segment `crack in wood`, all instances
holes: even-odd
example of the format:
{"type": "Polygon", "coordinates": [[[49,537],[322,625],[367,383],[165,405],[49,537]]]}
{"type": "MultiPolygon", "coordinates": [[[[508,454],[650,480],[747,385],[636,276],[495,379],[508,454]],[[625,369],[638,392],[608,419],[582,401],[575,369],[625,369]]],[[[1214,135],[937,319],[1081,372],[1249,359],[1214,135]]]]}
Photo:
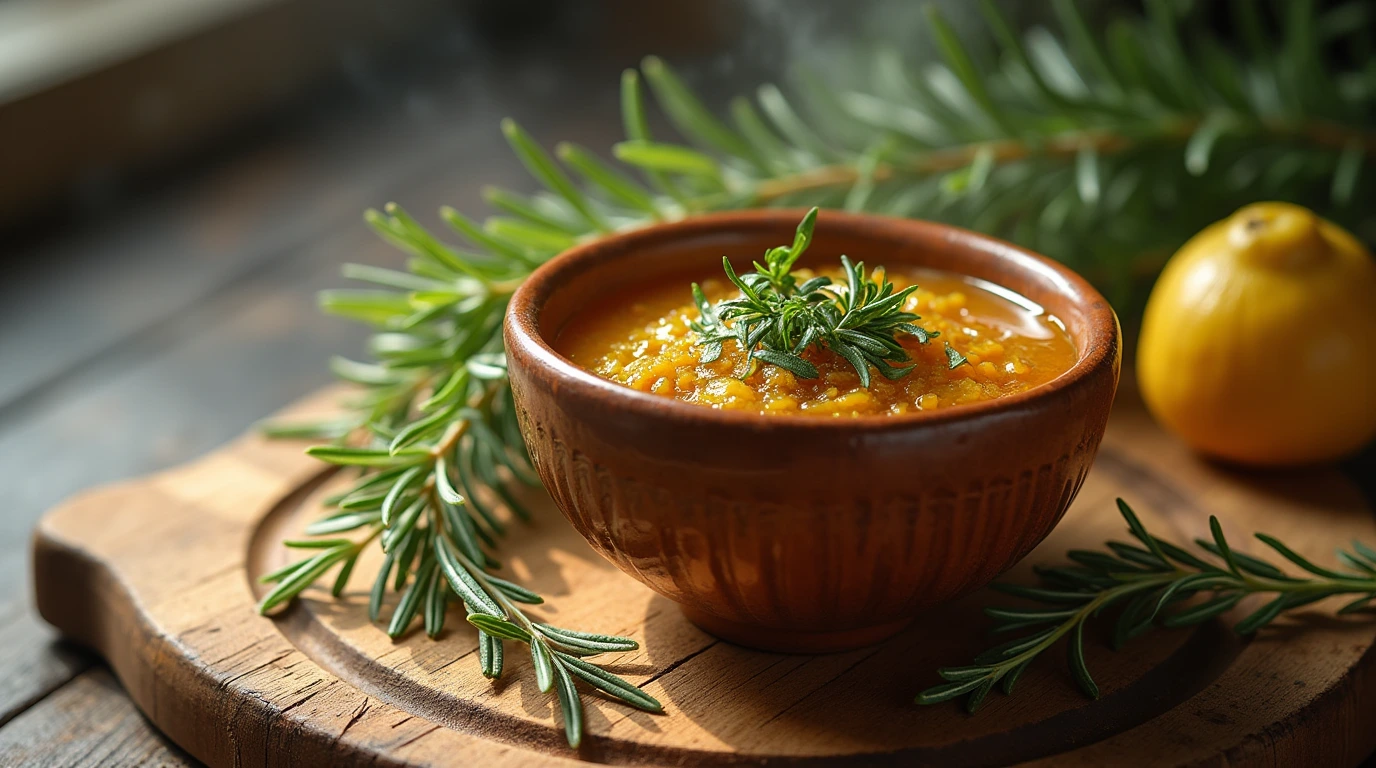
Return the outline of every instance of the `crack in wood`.
{"type": "Polygon", "coordinates": [[[685,664],[691,661],[698,656],[722,642],[713,638],[711,641],[696,651],[672,663],[659,672],[653,674],[641,684],[642,688],[649,685],[666,676],[672,673],[685,664]]]}
{"type": "Polygon", "coordinates": [[[361,720],[368,711],[370,706],[370,700],[365,696],[348,721],[334,740],[336,744],[340,742],[351,728],[361,720]]]}

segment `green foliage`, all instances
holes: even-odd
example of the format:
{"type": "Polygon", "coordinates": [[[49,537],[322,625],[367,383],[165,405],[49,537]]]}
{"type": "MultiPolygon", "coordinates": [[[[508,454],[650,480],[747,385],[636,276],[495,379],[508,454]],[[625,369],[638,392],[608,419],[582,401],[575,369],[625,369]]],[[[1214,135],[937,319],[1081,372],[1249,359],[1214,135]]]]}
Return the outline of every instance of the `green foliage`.
{"type": "MultiPolygon", "coordinates": [[[[519,606],[543,603],[541,595],[493,574],[500,566],[492,552],[507,530],[506,519],[528,517],[518,498],[518,485],[536,482],[517,424],[500,344],[499,325],[516,274],[525,269],[523,253],[478,258],[455,251],[405,230],[407,219],[393,210],[390,216],[369,215],[381,232],[403,238],[416,257],[410,274],[351,267],[352,276],[408,291],[384,300],[327,294],[325,305],[380,327],[371,345],[378,363],[336,362],[336,372],[363,388],[352,406],[353,419],[312,425],[333,443],[312,447],[307,452],[331,464],[362,470],[346,489],[326,501],[335,511],[306,528],[311,539],[287,541],[285,545],[312,553],[262,578],[273,586],[258,605],[264,614],[293,599],[338,565],[331,593],[342,594],[361,551],[376,539],[386,554],[370,591],[370,619],[382,620],[387,589],[401,593],[387,619],[387,633],[395,639],[408,632],[417,619],[429,637],[442,633],[451,601],[462,605],[478,634],[480,667],[489,679],[501,676],[505,641],[526,642],[537,668],[541,690],[557,694],[569,743],[576,748],[582,736],[581,705],[573,684],[574,677],[633,707],[660,712],[660,703],[623,679],[578,657],[635,650],[639,646],[628,638],[591,634],[537,623],[519,606]]],[[[276,430],[294,438],[310,433],[311,424],[276,430]]]]}
{"type": "Polygon", "coordinates": [[[1376,596],[1376,552],[1355,541],[1353,552],[1339,551],[1338,556],[1351,570],[1337,571],[1316,565],[1270,535],[1256,534],[1257,539],[1315,578],[1294,578],[1268,562],[1232,550],[1216,517],[1210,517],[1212,540],[1197,539],[1195,543],[1205,554],[1201,557],[1150,534],[1127,504],[1119,498],[1118,507],[1137,543],[1107,542],[1107,552],[1075,550],[1067,553],[1074,565],[1037,569],[1042,585],[1034,587],[998,583],[993,587],[1035,605],[1031,607],[985,608],[985,613],[995,621],[994,633],[1030,630],[1030,634],[1005,642],[977,656],[972,665],[937,670],[946,682],[923,691],[916,699],[919,704],[931,704],[966,696],[966,708],[973,713],[996,684],[1010,694],[1017,679],[1033,660],[1065,637],[1072,676],[1087,696],[1098,699],[1099,691],[1086,664],[1083,645],[1085,624],[1109,608],[1119,608],[1112,635],[1115,648],[1158,625],[1176,627],[1194,625],[1226,613],[1249,595],[1266,594],[1275,596],[1238,621],[1233,628],[1241,634],[1253,633],[1287,611],[1336,595],[1356,595],[1338,613],[1362,612],[1376,596]]]}
{"type": "MultiPolygon", "coordinates": [[[[722,269],[742,295],[710,305],[698,284],[691,286],[701,317],[690,323],[703,350],[701,360],[710,363],[720,358],[724,342],[733,341],[747,353],[745,375],[757,361],[785,368],[802,379],[818,378],[818,370],[800,354],[811,345],[830,350],[844,357],[858,374],[862,386],[869,387],[871,365],[889,379],[902,378],[913,370],[916,364],[902,365],[911,358],[894,337],[900,333],[910,334],[924,344],[937,335],[914,324],[919,317],[902,309],[908,296],[918,288],[914,285],[895,294],[893,285],[883,276],[879,281],[865,274],[863,262],[856,264],[840,256],[846,285],[837,287],[828,276],[816,276],[799,285],[791,270],[812,240],[818,209],[813,207],[798,226],[793,245],[775,247],[766,253],[764,265],[755,261],[756,272],[738,276],[725,256],[722,269]]],[[[966,361],[947,344],[947,354],[952,368],[966,361]]]]}
{"type": "MultiPolygon", "coordinates": [[[[574,244],[619,231],[714,210],[758,206],[823,206],[941,220],[1000,235],[1063,260],[1105,288],[1126,315],[1130,297],[1188,235],[1248,202],[1270,197],[1305,204],[1358,231],[1374,185],[1363,167],[1376,142],[1371,129],[1376,72],[1369,59],[1370,6],[1352,2],[1319,14],[1311,0],[1288,1],[1274,30],[1249,0],[1231,5],[1244,48],[1230,49],[1167,0],[1150,1],[1148,18],[1119,19],[1097,38],[1070,0],[1054,0],[1064,39],[1040,27],[1019,36],[988,2],[981,2],[998,54],[986,61],[932,11],[927,22],[941,60],[912,66],[891,51],[878,53],[866,89],[835,89],[807,77],[791,97],[771,84],[732,102],[726,121],[711,113],[664,61],[652,58],[622,76],[621,101],[626,140],[612,147],[614,164],[579,146],[559,144],[553,157],[511,120],[501,129],[542,190],[530,195],[489,188],[484,196],[498,213],[479,221],[447,207],[439,213],[464,246],[445,244],[396,205],[364,214],[372,229],[410,257],[405,271],[346,265],[345,276],[375,287],[322,294],[324,310],[374,326],[369,362],[335,360],[333,370],[361,389],[343,420],[271,428],[278,435],[328,440],[313,455],[361,472],[308,534],[333,538],[290,543],[313,554],[271,575],[262,611],[284,604],[336,567],[333,592],[344,590],[361,549],[378,540],[386,555],[371,587],[370,614],[381,621],[388,588],[402,593],[388,620],[388,633],[399,636],[419,617],[428,634],[442,632],[448,602],[462,602],[478,632],[480,665],[489,678],[501,675],[505,641],[528,644],[541,688],[556,692],[571,744],[582,734],[575,678],[641,709],[659,706],[628,683],[580,659],[580,649],[623,650],[629,642],[544,627],[516,606],[540,602],[537,594],[495,576],[495,550],[512,520],[526,517],[515,487],[533,479],[507,383],[499,328],[511,293],[534,267],[574,244]],[[641,76],[685,144],[655,136],[650,131],[641,76]],[[1349,47],[1358,63],[1342,66],[1318,53],[1333,46],[1349,47]]],[[[972,692],[976,704],[998,678],[1009,689],[1026,664],[1055,634],[1079,636],[1077,622],[1040,630],[1041,636],[951,680],[945,698],[972,692]]],[[[1086,589],[1126,589],[1100,553],[1085,553],[1086,562],[1049,576],[1079,611],[1086,589]]],[[[1258,579],[1261,566],[1233,553],[1223,579],[1258,579]]],[[[1117,559],[1162,580],[1145,559],[1162,557],[1150,546],[1117,559]]],[[[1166,557],[1202,570],[1215,567],[1160,542],[1166,557]]],[[[1291,605],[1289,590],[1257,622],[1291,605]]],[[[1350,562],[1376,567],[1367,550],[1357,550],[1350,562]]],[[[1176,589],[1183,596],[1216,582],[1197,581],[1176,589]]],[[[1155,611],[1144,601],[1128,606],[1138,614],[1155,611]]],[[[1022,616],[1028,627],[1056,619],[1022,616]]],[[[1082,658],[1072,642],[1072,663],[1081,672],[1082,658]]]]}

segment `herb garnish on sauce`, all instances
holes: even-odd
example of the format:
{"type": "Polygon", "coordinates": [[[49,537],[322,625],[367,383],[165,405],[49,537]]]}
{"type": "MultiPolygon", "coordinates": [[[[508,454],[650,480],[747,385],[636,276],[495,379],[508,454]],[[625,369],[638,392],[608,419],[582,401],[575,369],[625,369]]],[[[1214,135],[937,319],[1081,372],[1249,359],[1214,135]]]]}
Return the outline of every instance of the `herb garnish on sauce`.
{"type": "MultiPolygon", "coordinates": [[[[692,289],[701,317],[690,324],[703,348],[701,361],[707,364],[720,358],[724,341],[733,340],[748,352],[746,374],[753,370],[755,361],[784,368],[802,379],[816,379],[820,373],[800,354],[810,346],[829,349],[845,358],[857,372],[862,386],[869,387],[871,365],[889,380],[901,379],[915,368],[906,350],[896,340],[897,334],[909,334],[923,344],[940,335],[914,324],[920,317],[903,309],[909,295],[918,289],[915,284],[895,293],[882,268],[867,278],[863,262],[853,263],[844,254],[840,258],[845,284],[834,283],[829,276],[816,276],[800,284],[790,271],[812,241],[818,210],[814,206],[798,226],[792,245],[772,248],[765,255],[764,263],[754,262],[755,272],[738,276],[725,256],[722,265],[729,280],[740,290],[741,296],[712,305],[696,282],[692,289]]],[[[949,367],[953,369],[968,361],[947,342],[945,349],[949,367]]]]}

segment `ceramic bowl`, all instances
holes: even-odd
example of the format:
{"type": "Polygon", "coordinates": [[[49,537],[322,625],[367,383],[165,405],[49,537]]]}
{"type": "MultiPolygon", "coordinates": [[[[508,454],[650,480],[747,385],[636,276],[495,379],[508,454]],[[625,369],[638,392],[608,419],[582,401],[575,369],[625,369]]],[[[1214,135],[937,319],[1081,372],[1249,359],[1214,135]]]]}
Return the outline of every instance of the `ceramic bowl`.
{"type": "Polygon", "coordinates": [[[684,281],[719,269],[723,254],[744,269],[770,247],[790,242],[803,211],[760,210],[705,216],[628,232],[572,249],[536,270],[512,297],[504,331],[508,363],[522,430],[538,473],[558,506],[589,543],[612,563],[679,605],[690,620],[719,638],[771,651],[826,652],[863,646],[886,638],[930,607],[985,585],[1029,552],[1058,522],[1081,486],[1099,445],[1119,378],[1121,338],[1116,317],[1103,297],[1068,268],[1000,240],[935,223],[824,211],[808,256],[830,260],[843,253],[873,265],[909,264],[973,276],[1019,292],[1062,320],[1078,350],[1078,360],[1064,375],[1025,392],[985,402],[905,415],[826,419],[778,417],[711,409],[629,389],[588,372],[558,354],[551,343],[573,314],[632,285],[663,278],[684,281]]]}

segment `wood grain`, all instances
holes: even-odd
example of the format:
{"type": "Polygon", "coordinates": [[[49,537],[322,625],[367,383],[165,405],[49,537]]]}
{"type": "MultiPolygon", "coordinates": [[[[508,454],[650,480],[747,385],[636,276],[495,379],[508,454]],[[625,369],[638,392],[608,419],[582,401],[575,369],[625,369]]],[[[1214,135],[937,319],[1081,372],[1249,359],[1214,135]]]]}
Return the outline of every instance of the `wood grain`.
{"type": "Polygon", "coordinates": [[[190,768],[197,763],[175,746],[169,744],[148,726],[143,716],[124,693],[107,668],[97,667],[83,673],[16,719],[0,733],[0,766],[59,766],[80,765],[89,768],[100,768],[137,765],[143,768],[190,768]]]}
{"type": "MultiPolygon", "coordinates": [[[[316,590],[273,622],[254,615],[251,577],[286,560],[277,540],[314,517],[330,479],[294,445],[266,443],[251,435],[194,464],[158,476],[88,494],[49,514],[39,527],[35,559],[40,611],[63,631],[103,653],[144,713],[178,743],[211,765],[364,762],[405,765],[561,765],[578,759],[629,764],[875,763],[973,765],[1036,761],[1049,765],[1214,764],[1249,765],[1354,764],[1376,746],[1376,623],[1335,619],[1321,604],[1244,643],[1219,624],[1152,635],[1115,654],[1099,638],[1090,643],[1089,662],[1105,695],[1094,703],[1078,694],[1058,660],[1047,659],[1029,671],[1015,697],[994,696],[976,718],[953,706],[914,707],[911,695],[933,682],[937,665],[962,663],[987,642],[979,610],[992,596],[983,592],[935,612],[887,644],[841,655],[789,656],[749,651],[716,641],[688,624],[673,606],[597,559],[550,508],[503,549],[507,569],[551,598],[546,616],[566,626],[629,633],[644,649],[612,660],[612,667],[665,702],[669,715],[650,717],[586,693],[589,737],[577,755],[563,747],[548,697],[535,691],[523,655],[512,647],[504,680],[492,685],[477,673],[472,639],[455,614],[438,642],[414,632],[394,644],[366,619],[363,577],[337,602],[316,590]]],[[[1332,547],[1354,537],[1376,542],[1376,522],[1352,485],[1334,471],[1265,476],[1236,474],[1197,461],[1156,430],[1129,395],[1113,417],[1100,459],[1064,523],[1020,568],[1125,535],[1111,501],[1116,494],[1130,498],[1150,525],[1178,540],[1201,534],[1213,512],[1238,543],[1258,528],[1280,536],[1321,562],[1332,563],[1332,547]]],[[[328,409],[327,395],[300,406],[302,412],[328,409]]]]}
{"type": "Polygon", "coordinates": [[[0,608],[0,727],[22,712],[90,667],[93,661],[91,656],[58,639],[52,628],[41,623],[25,602],[16,600],[0,608]]]}
{"type": "MultiPolygon", "coordinates": [[[[428,97],[445,106],[422,121],[334,117],[350,129],[325,135],[300,130],[277,145],[240,157],[210,180],[186,185],[169,198],[133,208],[113,231],[81,232],[28,254],[0,286],[0,465],[5,466],[7,507],[0,517],[0,584],[21,584],[26,568],[24,545],[41,512],[79,489],[172,466],[228,442],[253,421],[332,380],[326,364],[331,353],[358,357],[367,329],[318,312],[315,291],[348,285],[338,274],[342,260],[397,267],[406,257],[371,234],[359,218],[363,208],[394,199],[438,232],[443,226],[436,213],[442,202],[470,211],[484,204],[474,178],[519,188],[529,180],[495,128],[499,116],[513,108],[516,96],[468,101],[444,90],[428,97]],[[255,377],[255,386],[241,386],[246,371],[255,377]]],[[[614,94],[589,93],[586,73],[570,83],[571,92],[523,113],[530,130],[598,146],[618,126],[614,94]],[[570,114],[575,94],[586,113],[570,114]]],[[[505,78],[460,83],[465,92],[515,94],[505,78]]],[[[518,80],[542,62],[533,62],[502,76],[518,80]]],[[[0,261],[10,256],[0,239],[0,261]]]]}
{"type": "MultiPolygon", "coordinates": [[[[164,191],[121,202],[117,214],[63,225],[36,242],[0,240],[0,259],[10,269],[0,288],[0,463],[6,483],[0,525],[0,583],[25,602],[30,591],[27,542],[42,511],[85,487],[156,471],[216,448],[258,418],[332,379],[324,363],[332,352],[356,356],[367,329],[320,315],[313,300],[316,289],[341,286],[340,261],[396,265],[405,257],[372,236],[358,216],[364,207],[395,199],[429,224],[442,226],[435,213],[442,202],[472,210],[483,203],[474,179],[517,187],[531,183],[496,128],[497,119],[518,108],[529,129],[546,138],[573,134],[581,142],[602,147],[619,127],[611,72],[569,72],[564,95],[532,103],[503,78],[528,82],[531,69],[551,66],[531,57],[497,74],[475,67],[406,86],[407,104],[428,103],[433,111],[365,110],[354,104],[314,104],[260,142],[230,148],[164,191]],[[254,386],[241,386],[244,372],[253,372],[254,386]]],[[[71,648],[48,640],[54,633],[31,613],[22,629],[0,618],[0,711],[9,717],[36,703],[71,677],[47,677],[65,663],[50,654],[71,648]]],[[[153,745],[160,735],[140,719],[153,745]]],[[[34,752],[35,765],[52,765],[34,752]]]]}

